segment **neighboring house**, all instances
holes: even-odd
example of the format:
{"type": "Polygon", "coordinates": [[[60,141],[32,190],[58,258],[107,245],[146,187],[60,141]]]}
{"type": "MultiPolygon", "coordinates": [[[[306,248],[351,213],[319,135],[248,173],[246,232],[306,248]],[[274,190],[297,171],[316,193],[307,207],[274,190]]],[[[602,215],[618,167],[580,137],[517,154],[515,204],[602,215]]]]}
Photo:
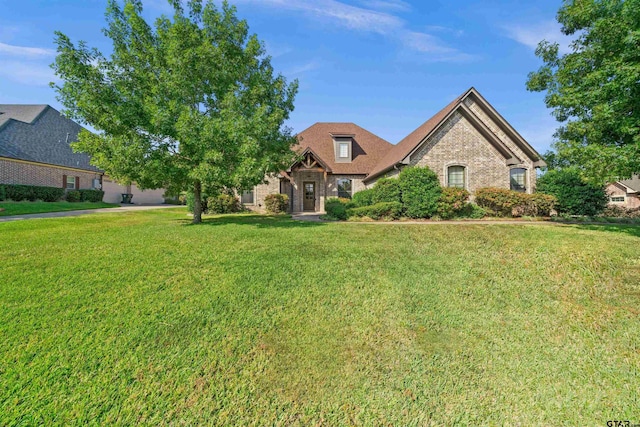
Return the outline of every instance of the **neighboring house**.
{"type": "Polygon", "coordinates": [[[609,196],[609,204],[620,206],[630,209],[635,208],[640,208],[640,175],[634,175],[631,179],[614,182],[609,184],[606,189],[609,196]]]}
{"type": "Polygon", "coordinates": [[[103,171],[90,164],[90,157],[86,154],[73,152],[70,143],[77,141],[78,135],[83,127],[62,115],[55,109],[47,105],[12,105],[0,104],[0,184],[15,184],[56,187],[62,187],[69,190],[81,189],[102,188],[105,192],[104,200],[110,202],[118,202],[122,200],[121,193],[126,191],[133,194],[133,202],[137,204],[156,203],[163,203],[164,190],[153,190],[141,191],[134,185],[128,187],[119,185],[105,176],[103,171]]]}
{"type": "Polygon", "coordinates": [[[394,145],[352,123],[317,123],[299,134],[296,150],[300,156],[298,161],[276,176],[266,178],[266,182],[242,194],[242,203],[250,209],[263,210],[264,198],[267,194],[280,193],[289,195],[291,212],[323,212],[326,197],[350,197],[356,192],[373,186],[379,178],[397,176],[402,168],[409,166],[427,166],[437,173],[443,186],[460,187],[472,192],[483,187],[497,187],[532,193],[536,182],[536,168],[546,166],[540,155],[475,89],[471,88],[448,105],[398,143],[394,145]]]}

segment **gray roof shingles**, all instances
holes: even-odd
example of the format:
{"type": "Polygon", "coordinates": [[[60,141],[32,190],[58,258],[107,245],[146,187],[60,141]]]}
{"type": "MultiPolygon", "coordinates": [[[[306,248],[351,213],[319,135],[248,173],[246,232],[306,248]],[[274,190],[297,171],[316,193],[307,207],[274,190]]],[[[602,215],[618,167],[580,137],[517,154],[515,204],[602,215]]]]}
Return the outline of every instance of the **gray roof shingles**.
{"type": "Polygon", "coordinates": [[[55,109],[47,105],[12,105],[0,104],[0,157],[11,158],[99,172],[101,171],[90,164],[90,157],[83,153],[74,153],[69,143],[77,141],[79,133],[83,128],[73,121],[63,116],[55,109]]]}

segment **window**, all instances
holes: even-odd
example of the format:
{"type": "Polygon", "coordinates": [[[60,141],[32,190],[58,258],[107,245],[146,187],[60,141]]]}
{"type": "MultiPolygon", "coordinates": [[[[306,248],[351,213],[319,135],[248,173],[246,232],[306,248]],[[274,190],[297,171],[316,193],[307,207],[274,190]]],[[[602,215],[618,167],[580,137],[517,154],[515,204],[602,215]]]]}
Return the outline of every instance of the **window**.
{"type": "Polygon", "coordinates": [[[352,196],[352,180],[348,179],[338,179],[337,181],[338,197],[343,198],[349,198],[349,200],[352,196]]]}
{"type": "Polygon", "coordinates": [[[345,142],[341,142],[340,144],[339,142],[339,157],[342,158],[348,158],[349,154],[349,144],[345,142]]]}
{"type": "Polygon", "coordinates": [[[241,196],[241,203],[244,204],[254,204],[254,191],[252,190],[247,190],[249,191],[244,191],[241,196]]]}
{"type": "Polygon", "coordinates": [[[448,187],[452,187],[465,188],[465,167],[461,166],[450,166],[448,169],[448,179],[447,183],[448,187]]]}
{"type": "Polygon", "coordinates": [[[515,168],[510,170],[510,190],[524,192],[526,191],[526,169],[520,168],[515,168]]]}
{"type": "Polygon", "coordinates": [[[625,201],[625,197],[623,196],[612,196],[610,199],[611,202],[616,203],[624,203],[625,201]]]}
{"type": "Polygon", "coordinates": [[[64,188],[74,190],[76,189],[76,177],[74,176],[66,176],[66,187],[64,188]]]}

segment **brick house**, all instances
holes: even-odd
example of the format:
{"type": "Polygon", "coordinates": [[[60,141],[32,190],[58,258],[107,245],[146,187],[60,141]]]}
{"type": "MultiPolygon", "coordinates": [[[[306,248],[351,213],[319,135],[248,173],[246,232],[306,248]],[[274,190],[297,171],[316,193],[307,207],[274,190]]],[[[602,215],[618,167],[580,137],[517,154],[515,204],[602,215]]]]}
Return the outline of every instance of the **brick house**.
{"type": "Polygon", "coordinates": [[[69,145],[76,140],[83,127],[64,116],[50,105],[12,105],[0,104],[0,184],[13,184],[60,187],[70,190],[81,189],[102,188],[105,192],[104,201],[116,203],[121,201],[121,193],[133,193],[133,203],[163,203],[164,190],[151,190],[141,191],[135,185],[123,186],[106,177],[103,171],[91,165],[89,156],[83,153],[75,153],[69,145]]]}
{"type": "Polygon", "coordinates": [[[609,184],[606,188],[607,192],[609,195],[609,204],[624,207],[629,209],[640,208],[640,175],[634,175],[631,179],[614,182],[609,184]]]}
{"type": "Polygon", "coordinates": [[[470,88],[399,142],[394,145],[352,123],[316,123],[298,135],[298,144],[295,148],[299,155],[299,160],[277,176],[267,177],[265,182],[242,194],[242,203],[250,209],[263,210],[264,198],[267,194],[279,193],[289,195],[291,212],[323,212],[326,197],[350,197],[353,193],[373,186],[379,178],[397,176],[402,168],[409,166],[427,166],[437,173],[443,186],[463,187],[472,193],[478,188],[487,187],[505,188],[530,193],[534,190],[536,181],[536,168],[546,166],[540,155],[474,88],[470,88]]]}

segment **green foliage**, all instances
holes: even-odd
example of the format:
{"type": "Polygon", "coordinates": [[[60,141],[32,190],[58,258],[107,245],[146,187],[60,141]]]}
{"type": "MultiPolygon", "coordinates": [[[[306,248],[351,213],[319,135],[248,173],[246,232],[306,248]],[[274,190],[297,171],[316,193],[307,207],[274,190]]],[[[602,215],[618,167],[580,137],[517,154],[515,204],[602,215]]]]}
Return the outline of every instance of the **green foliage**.
{"type": "Polygon", "coordinates": [[[399,179],[400,185],[402,192],[402,201],[406,216],[412,218],[429,218],[436,214],[437,208],[441,193],[441,189],[437,175],[427,167],[407,167],[400,172],[399,179]]]}
{"type": "Polygon", "coordinates": [[[539,194],[528,194],[500,188],[483,188],[476,190],[475,201],[478,205],[486,210],[491,215],[511,217],[532,216],[548,216],[555,205],[556,199],[553,195],[539,194]]]}
{"type": "Polygon", "coordinates": [[[483,208],[474,203],[468,203],[458,215],[463,218],[478,219],[482,219],[488,215],[487,211],[483,208]]]}
{"type": "Polygon", "coordinates": [[[269,194],[264,198],[265,204],[265,208],[268,213],[277,214],[286,212],[288,208],[289,199],[287,195],[283,194],[269,194]]]}
{"type": "Polygon", "coordinates": [[[0,201],[4,201],[6,198],[6,191],[4,185],[0,185],[0,201]]]}
{"type": "Polygon", "coordinates": [[[235,195],[227,194],[223,193],[216,196],[207,197],[205,206],[203,208],[205,213],[216,214],[224,214],[241,212],[243,209],[239,199],[235,195]]]}
{"type": "Polygon", "coordinates": [[[326,214],[329,219],[340,220],[347,220],[347,208],[350,201],[349,199],[332,198],[328,198],[325,202],[325,210],[326,214]]]}
{"type": "Polygon", "coordinates": [[[609,205],[600,213],[600,217],[611,218],[639,219],[640,219],[640,208],[631,208],[631,209],[620,206],[613,205],[609,205]]]}
{"type": "Polygon", "coordinates": [[[402,203],[397,201],[393,202],[380,202],[372,205],[352,208],[347,210],[347,217],[368,217],[375,220],[385,219],[386,220],[394,220],[398,219],[402,216],[403,208],[402,203]]]}
{"type": "MultiPolygon", "coordinates": [[[[194,192],[190,191],[186,191],[184,195],[184,200],[188,210],[190,213],[194,213],[195,197],[194,192]]],[[[202,213],[208,213],[208,201],[210,197],[205,193],[201,193],[201,201],[202,213]]]]}
{"type": "Polygon", "coordinates": [[[104,191],[95,189],[81,189],[79,191],[81,195],[81,200],[79,201],[88,202],[101,202],[104,196],[104,191]]]}
{"type": "Polygon", "coordinates": [[[558,121],[563,123],[556,133],[556,148],[560,157],[582,168],[589,179],[597,182],[609,181],[621,176],[630,176],[640,170],[640,51],[638,45],[640,38],[640,0],[575,0],[564,2],[557,15],[563,33],[575,37],[568,54],[560,55],[558,44],[542,40],[535,53],[545,64],[537,71],[529,74],[527,88],[532,91],[546,91],[545,104],[550,108],[558,121]]]}
{"type": "Polygon", "coordinates": [[[356,207],[368,206],[373,204],[373,199],[375,190],[372,188],[366,189],[355,193],[352,197],[352,201],[356,207]]]}
{"type": "Polygon", "coordinates": [[[65,197],[67,201],[72,203],[81,201],[81,192],[77,190],[72,190],[67,192],[65,197]]]}
{"type": "MultiPolygon", "coordinates": [[[[62,84],[52,84],[69,116],[98,130],[98,134],[82,131],[74,148],[90,154],[95,165],[107,171],[110,176],[124,182],[135,181],[140,188],[166,188],[172,193],[189,190],[199,199],[206,200],[200,193],[219,194],[226,188],[250,188],[263,180],[265,173],[276,172],[287,166],[294,156],[290,149],[297,141],[284,124],[289,117],[297,89],[297,81],[289,85],[283,75],[276,75],[263,45],[255,35],[249,35],[247,22],[237,19],[235,8],[224,2],[220,10],[213,1],[192,0],[188,2],[171,1],[174,11],[172,18],[162,15],[153,26],[145,21],[141,0],[125,0],[123,8],[118,0],[109,0],[106,14],[107,26],[103,33],[112,41],[111,56],[107,57],[81,42],[75,46],[65,34],[56,32],[57,55],[53,67],[62,84]]],[[[194,204],[194,223],[202,220],[198,204],[194,204]]]]}
{"type": "Polygon", "coordinates": [[[373,188],[372,204],[375,204],[383,202],[402,202],[402,192],[399,180],[395,178],[382,178],[376,182],[373,188]]]}
{"type": "Polygon", "coordinates": [[[538,192],[555,196],[557,199],[556,211],[561,214],[582,215],[593,216],[599,214],[606,206],[608,202],[608,196],[604,186],[591,183],[582,178],[579,172],[573,169],[563,169],[557,170],[549,171],[538,179],[536,188],[538,192]]]}
{"type": "Polygon", "coordinates": [[[450,219],[460,215],[464,210],[467,204],[470,195],[468,191],[462,188],[448,187],[444,187],[442,191],[437,208],[437,215],[443,219],[450,219]]]}
{"type": "Polygon", "coordinates": [[[41,200],[45,202],[54,202],[62,199],[64,195],[64,189],[57,187],[34,186],[24,185],[12,185],[6,184],[1,187],[3,187],[6,199],[16,201],[21,201],[25,200],[32,201],[41,200]]]}

